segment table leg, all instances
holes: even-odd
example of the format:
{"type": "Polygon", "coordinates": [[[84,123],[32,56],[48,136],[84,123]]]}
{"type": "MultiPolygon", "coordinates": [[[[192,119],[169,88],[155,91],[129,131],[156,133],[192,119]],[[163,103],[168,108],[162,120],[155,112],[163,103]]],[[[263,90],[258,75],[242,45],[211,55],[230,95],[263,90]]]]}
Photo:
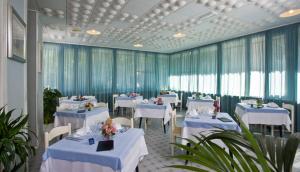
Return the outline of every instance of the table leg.
{"type": "MultiPolygon", "coordinates": [[[[186,160],[185,163],[186,166],[188,164],[188,160],[186,160]]],[[[187,146],[190,147],[191,147],[190,143],[187,143],[187,146]]],[[[186,151],[186,155],[189,155],[189,151],[186,151]]]]}
{"type": "Polygon", "coordinates": [[[162,119],[163,123],[164,134],[166,134],[166,125],[164,123],[164,118],[162,119]]]}
{"type": "Polygon", "coordinates": [[[274,136],[274,126],[272,124],[271,129],[271,136],[274,136]]]}
{"type": "Polygon", "coordinates": [[[139,128],[141,128],[142,121],[142,117],[140,117],[139,128]]]}
{"type": "Polygon", "coordinates": [[[280,137],[283,137],[283,131],[284,129],[282,125],[280,127],[280,137]]]}

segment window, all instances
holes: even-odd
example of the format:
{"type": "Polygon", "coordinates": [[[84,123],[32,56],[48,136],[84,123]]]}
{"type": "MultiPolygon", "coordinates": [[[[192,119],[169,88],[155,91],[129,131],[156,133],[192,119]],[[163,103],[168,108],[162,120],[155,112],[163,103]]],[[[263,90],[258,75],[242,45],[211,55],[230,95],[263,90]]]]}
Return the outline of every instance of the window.
{"type": "Polygon", "coordinates": [[[202,48],[199,49],[199,53],[198,62],[199,66],[198,71],[198,91],[202,93],[216,94],[217,84],[217,46],[215,45],[211,46],[202,48]]]}
{"type": "Polygon", "coordinates": [[[286,76],[286,51],[285,53],[286,48],[285,39],[285,35],[283,34],[277,34],[273,36],[272,37],[272,47],[270,63],[269,84],[269,91],[270,97],[274,97],[281,98],[285,96],[286,76]]]}
{"type": "Polygon", "coordinates": [[[245,39],[240,39],[231,41],[222,44],[222,63],[221,84],[221,94],[223,95],[240,96],[244,96],[245,92],[245,43],[245,39]]]}
{"type": "Polygon", "coordinates": [[[249,96],[254,97],[264,97],[265,85],[265,36],[259,35],[258,36],[254,36],[250,38],[250,79],[249,96]]]}

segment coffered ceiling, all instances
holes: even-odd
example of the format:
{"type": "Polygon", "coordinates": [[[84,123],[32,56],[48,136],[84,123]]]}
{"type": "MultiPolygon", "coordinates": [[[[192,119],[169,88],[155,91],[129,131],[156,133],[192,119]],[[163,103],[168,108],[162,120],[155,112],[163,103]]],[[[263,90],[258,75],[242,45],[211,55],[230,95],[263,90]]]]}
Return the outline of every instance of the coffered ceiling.
{"type": "Polygon", "coordinates": [[[300,0],[38,0],[38,5],[42,14],[41,19],[43,26],[43,40],[49,42],[57,42],[119,48],[141,50],[168,53],[211,43],[283,25],[300,21],[300,15],[287,18],[280,18],[278,14],[291,9],[300,8],[300,0]],[[101,35],[93,36],[85,32],[90,29],[94,29],[100,31],[101,35]],[[186,37],[180,38],[172,37],[177,32],[185,33],[186,37]],[[132,45],[141,43],[143,47],[137,48],[132,45]]]}

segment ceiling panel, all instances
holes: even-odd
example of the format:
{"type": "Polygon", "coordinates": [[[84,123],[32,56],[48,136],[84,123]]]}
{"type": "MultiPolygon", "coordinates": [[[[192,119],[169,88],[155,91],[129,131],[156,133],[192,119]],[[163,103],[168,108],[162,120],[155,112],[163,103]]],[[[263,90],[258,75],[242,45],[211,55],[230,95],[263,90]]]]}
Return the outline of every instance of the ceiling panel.
{"type": "Polygon", "coordinates": [[[279,13],[293,8],[300,7],[300,0],[39,0],[38,4],[42,13],[41,20],[43,27],[43,37],[44,41],[53,42],[60,42],[76,44],[141,50],[168,53],[227,39],[283,25],[300,21],[300,16],[296,16],[289,18],[279,18],[279,13]],[[102,35],[92,36],[85,33],[87,29],[95,29],[100,31],[102,35]],[[179,31],[187,35],[183,38],[174,38],[173,35],[179,31]],[[141,48],[136,48],[132,46],[136,43],[145,45],[141,48]]]}

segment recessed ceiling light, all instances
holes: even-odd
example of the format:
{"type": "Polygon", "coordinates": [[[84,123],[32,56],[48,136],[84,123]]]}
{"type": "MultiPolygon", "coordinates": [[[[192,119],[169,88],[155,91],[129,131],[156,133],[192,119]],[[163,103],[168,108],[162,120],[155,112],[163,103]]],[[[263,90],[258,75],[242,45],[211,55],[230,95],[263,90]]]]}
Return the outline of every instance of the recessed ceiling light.
{"type": "Polygon", "coordinates": [[[178,38],[182,38],[186,36],[186,34],[179,32],[177,34],[176,32],[173,36],[173,37],[178,38]]]}
{"type": "Polygon", "coordinates": [[[300,14],[300,9],[292,9],[287,11],[286,11],[280,14],[280,18],[281,16],[282,18],[295,16],[300,14]]]}
{"type": "Polygon", "coordinates": [[[139,48],[143,47],[143,45],[138,43],[136,44],[135,44],[132,46],[139,48]]]}
{"type": "Polygon", "coordinates": [[[92,35],[100,35],[101,33],[101,32],[94,29],[90,29],[92,30],[87,30],[86,33],[92,35]]]}

